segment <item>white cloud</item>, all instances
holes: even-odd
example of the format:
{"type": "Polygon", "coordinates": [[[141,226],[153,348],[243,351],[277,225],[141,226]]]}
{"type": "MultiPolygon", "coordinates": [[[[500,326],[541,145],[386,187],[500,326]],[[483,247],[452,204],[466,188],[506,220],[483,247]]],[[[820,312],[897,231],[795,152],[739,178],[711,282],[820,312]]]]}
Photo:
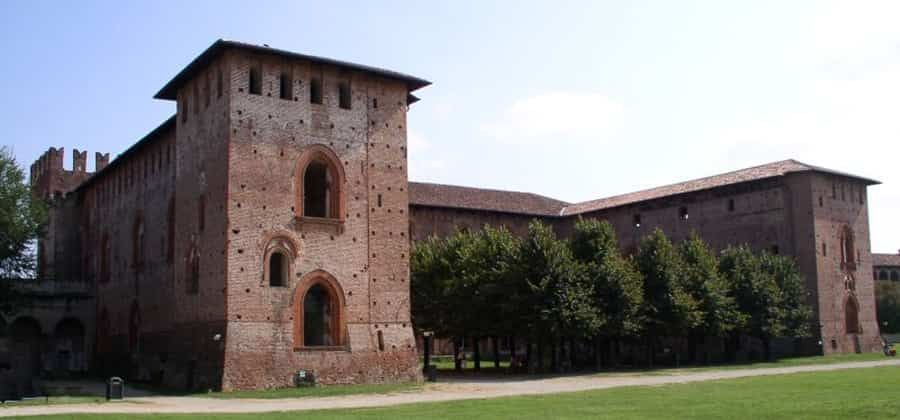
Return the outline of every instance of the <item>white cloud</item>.
{"type": "Polygon", "coordinates": [[[482,130],[500,142],[512,144],[546,144],[558,142],[577,143],[595,143],[606,142],[617,135],[623,126],[624,105],[604,95],[595,93],[561,92],[551,92],[518,100],[508,107],[501,117],[496,121],[482,125],[482,130]]]}
{"type": "Polygon", "coordinates": [[[407,136],[408,154],[409,178],[416,181],[434,179],[438,177],[444,172],[447,166],[445,160],[431,158],[428,153],[431,148],[430,142],[417,131],[410,129],[407,136]]]}

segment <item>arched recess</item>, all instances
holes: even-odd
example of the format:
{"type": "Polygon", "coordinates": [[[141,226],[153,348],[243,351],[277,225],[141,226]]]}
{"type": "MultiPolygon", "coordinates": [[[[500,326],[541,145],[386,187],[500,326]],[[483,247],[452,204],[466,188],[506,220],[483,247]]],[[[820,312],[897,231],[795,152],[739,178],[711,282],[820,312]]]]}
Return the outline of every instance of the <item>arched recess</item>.
{"type": "Polygon", "coordinates": [[[85,328],[82,322],[76,318],[68,317],[60,321],[56,326],[54,330],[55,358],[55,363],[56,369],[62,371],[79,370],[83,370],[84,366],[84,350],[85,328]]]}
{"type": "Polygon", "coordinates": [[[293,299],[294,315],[293,331],[294,335],[293,341],[295,350],[312,347],[340,347],[346,345],[346,325],[344,293],[340,285],[332,275],[322,270],[316,270],[303,276],[296,286],[293,299]]]}
{"type": "Polygon", "coordinates": [[[856,253],[854,241],[854,234],[850,226],[845,225],[841,231],[840,244],[841,242],[841,262],[844,267],[850,270],[854,270],[856,267],[856,253]]]}
{"type": "Polygon", "coordinates": [[[19,317],[10,325],[9,332],[10,339],[12,346],[12,352],[19,358],[16,363],[20,363],[33,374],[38,374],[41,370],[42,362],[41,357],[42,353],[41,350],[43,339],[43,332],[39,322],[35,318],[29,317],[19,317]]]}
{"type": "Polygon", "coordinates": [[[138,303],[136,300],[132,302],[129,319],[128,330],[128,338],[129,352],[132,354],[139,352],[140,331],[141,323],[141,317],[138,303]]]}
{"type": "Polygon", "coordinates": [[[108,312],[106,308],[103,308],[100,312],[96,328],[96,335],[95,352],[98,354],[104,354],[110,352],[109,343],[109,336],[110,324],[108,312]]]}
{"type": "Polygon", "coordinates": [[[295,213],[297,217],[306,218],[330,219],[343,222],[345,209],[344,184],[346,180],[343,166],[335,153],[327,146],[316,144],[306,148],[298,160],[295,172],[295,213]]]}
{"type": "Polygon", "coordinates": [[[263,254],[263,283],[273,287],[285,287],[289,285],[291,276],[293,269],[298,247],[294,241],[286,236],[277,235],[270,238],[267,242],[263,254]]]}
{"type": "Polygon", "coordinates": [[[858,315],[859,310],[857,300],[852,296],[847,298],[845,305],[845,326],[846,334],[856,334],[860,333],[860,329],[858,315]]]}

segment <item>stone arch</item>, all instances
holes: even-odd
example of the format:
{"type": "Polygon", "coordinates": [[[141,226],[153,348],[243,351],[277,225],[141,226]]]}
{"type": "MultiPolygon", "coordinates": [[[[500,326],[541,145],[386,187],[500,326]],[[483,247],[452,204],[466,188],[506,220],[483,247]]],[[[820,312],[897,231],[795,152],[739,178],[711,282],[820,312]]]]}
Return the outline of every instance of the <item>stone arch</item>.
{"type": "Polygon", "coordinates": [[[294,349],[298,350],[309,347],[340,347],[346,345],[345,304],[344,293],[338,281],[329,273],[323,270],[316,270],[303,276],[295,288],[293,301],[294,329],[294,349]]]}
{"type": "Polygon", "coordinates": [[[851,295],[845,300],[845,330],[846,334],[856,334],[860,333],[859,318],[858,319],[859,308],[857,300],[851,295]]]}
{"type": "Polygon", "coordinates": [[[293,239],[285,235],[273,235],[267,241],[263,253],[263,284],[267,284],[274,287],[285,287],[289,285],[295,259],[298,254],[299,247],[293,239]]]}
{"type": "Polygon", "coordinates": [[[54,330],[54,365],[56,370],[61,371],[80,371],[85,370],[85,328],[83,323],[75,317],[67,317],[58,322],[54,330]]]}
{"type": "Polygon", "coordinates": [[[9,332],[12,354],[14,355],[13,366],[23,369],[31,375],[35,375],[39,374],[42,368],[42,355],[43,333],[40,323],[34,317],[24,316],[18,318],[10,325],[9,332]]]}
{"type": "Polygon", "coordinates": [[[334,219],[340,221],[344,221],[345,205],[344,189],[345,177],[344,168],[337,156],[331,149],[324,145],[316,144],[306,148],[298,160],[295,172],[295,213],[297,217],[334,219]]]}

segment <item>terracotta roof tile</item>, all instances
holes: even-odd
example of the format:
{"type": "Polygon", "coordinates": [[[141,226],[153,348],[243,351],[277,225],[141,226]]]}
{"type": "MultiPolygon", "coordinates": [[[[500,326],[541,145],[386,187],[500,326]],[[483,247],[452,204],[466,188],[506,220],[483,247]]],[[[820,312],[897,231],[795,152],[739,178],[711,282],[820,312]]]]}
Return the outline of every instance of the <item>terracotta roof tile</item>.
{"type": "Polygon", "coordinates": [[[686,193],[694,192],[718,187],[781,176],[789,173],[815,171],[859,179],[869,184],[878,184],[878,181],[803,163],[790,159],[684,182],[611,197],[574,204],[530,193],[425,183],[410,182],[410,204],[414,205],[491,211],[544,216],[567,216],[605,209],[686,193]]]}
{"type": "Polygon", "coordinates": [[[860,179],[870,184],[878,184],[876,181],[841,172],[806,164],[789,158],[789,160],[775,162],[722,174],[621,195],[579,203],[566,207],[563,211],[563,215],[572,215],[621,206],[654,199],[703,190],[739,183],[781,176],[794,172],[816,171],[860,179]]]}
{"type": "Polygon", "coordinates": [[[485,189],[440,184],[409,182],[409,201],[411,205],[493,211],[499,212],[531,215],[550,216],[558,216],[560,212],[568,203],[531,193],[485,189]]]}
{"type": "Polygon", "coordinates": [[[873,266],[900,266],[900,254],[883,254],[873,253],[873,266]]]}

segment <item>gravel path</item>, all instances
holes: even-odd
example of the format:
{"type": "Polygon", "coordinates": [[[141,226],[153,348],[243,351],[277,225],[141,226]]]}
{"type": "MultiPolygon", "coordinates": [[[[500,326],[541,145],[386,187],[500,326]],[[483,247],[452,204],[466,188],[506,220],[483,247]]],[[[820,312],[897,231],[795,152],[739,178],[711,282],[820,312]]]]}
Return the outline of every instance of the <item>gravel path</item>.
{"type": "Polygon", "coordinates": [[[123,402],[96,404],[27,406],[0,409],[0,417],[52,414],[91,413],[239,413],[343,408],[375,407],[424,402],[431,402],[570,392],[628,386],[645,386],[758,376],[886,366],[900,366],[900,359],[883,361],[842,363],[791,367],[747,369],[713,370],[708,371],[654,375],[624,374],[568,376],[544,379],[532,379],[456,380],[444,383],[427,384],[422,390],[384,394],[367,394],[327,397],[311,397],[288,399],[217,399],[197,397],[144,397],[130,398],[123,402]]]}

